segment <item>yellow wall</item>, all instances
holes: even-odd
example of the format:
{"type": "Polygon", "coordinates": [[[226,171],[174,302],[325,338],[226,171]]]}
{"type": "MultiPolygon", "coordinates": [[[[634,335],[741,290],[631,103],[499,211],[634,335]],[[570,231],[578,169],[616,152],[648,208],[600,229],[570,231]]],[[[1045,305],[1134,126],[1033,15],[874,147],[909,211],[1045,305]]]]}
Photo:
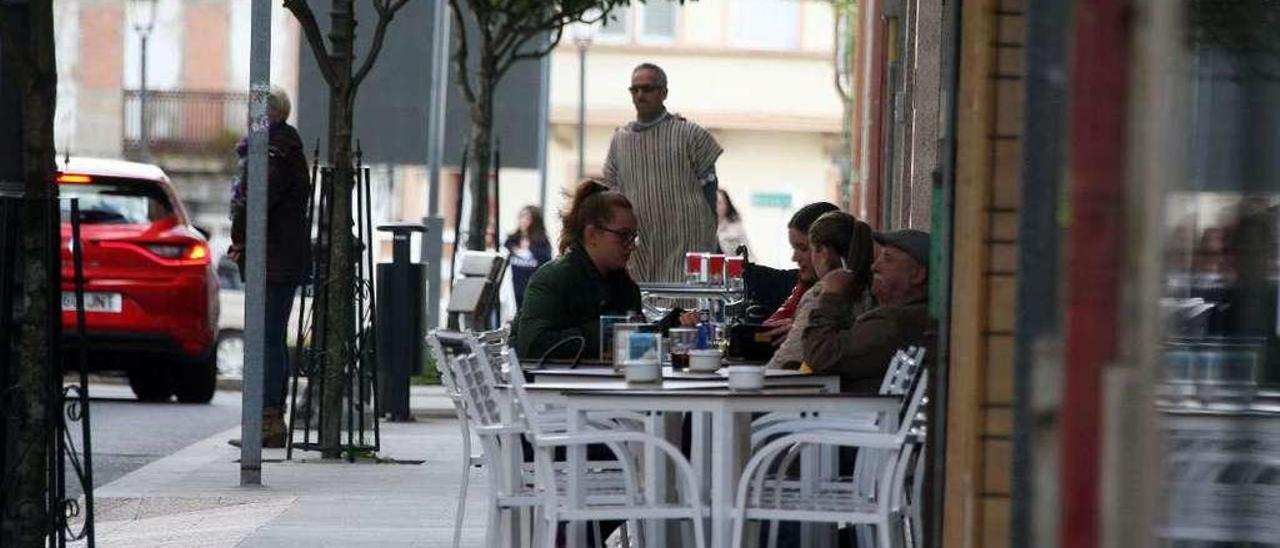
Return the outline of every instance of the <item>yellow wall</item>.
{"type": "Polygon", "coordinates": [[[954,256],[946,482],[943,540],[948,548],[995,548],[1009,545],[1014,325],[1016,285],[1016,256],[1023,97],[1023,0],[966,0],[962,6],[961,77],[957,117],[958,134],[954,256]]]}

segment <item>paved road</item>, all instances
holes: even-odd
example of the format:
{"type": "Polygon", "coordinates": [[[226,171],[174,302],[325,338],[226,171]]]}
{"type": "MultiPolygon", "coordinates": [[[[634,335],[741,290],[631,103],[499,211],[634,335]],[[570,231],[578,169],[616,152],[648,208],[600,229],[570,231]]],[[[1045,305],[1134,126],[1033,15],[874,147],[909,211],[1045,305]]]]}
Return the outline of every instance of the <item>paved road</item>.
{"type": "MultiPolygon", "coordinates": [[[[197,441],[235,426],[240,420],[240,393],[220,391],[210,404],[144,403],[136,401],[127,385],[91,384],[89,391],[91,398],[90,407],[94,486],[102,486],[153,461],[171,454],[197,441]]],[[[67,491],[70,496],[79,496],[81,490],[77,482],[71,481],[67,491]]],[[[77,448],[83,449],[78,428],[73,433],[77,448]]]]}

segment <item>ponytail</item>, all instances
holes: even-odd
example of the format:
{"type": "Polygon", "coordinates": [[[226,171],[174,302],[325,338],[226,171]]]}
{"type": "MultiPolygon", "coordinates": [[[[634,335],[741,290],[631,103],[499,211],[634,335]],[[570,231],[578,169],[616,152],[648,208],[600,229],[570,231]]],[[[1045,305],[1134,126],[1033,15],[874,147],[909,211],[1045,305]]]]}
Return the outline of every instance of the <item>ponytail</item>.
{"type": "Polygon", "coordinates": [[[612,220],[614,208],[634,209],[629,200],[619,192],[612,190],[599,180],[586,179],[577,186],[570,197],[569,206],[561,213],[562,227],[559,239],[559,253],[564,254],[574,245],[583,242],[585,229],[588,225],[607,223],[612,220]]]}
{"type": "Polygon", "coordinates": [[[861,220],[856,220],[854,226],[848,251],[844,254],[847,268],[858,276],[861,281],[869,283],[871,278],[871,268],[874,258],[873,231],[869,225],[861,220]]]}
{"type": "Polygon", "coordinates": [[[811,223],[808,233],[811,246],[820,246],[828,247],[844,260],[845,266],[863,281],[869,281],[873,250],[872,230],[868,224],[849,214],[839,211],[832,211],[823,214],[811,223]]]}

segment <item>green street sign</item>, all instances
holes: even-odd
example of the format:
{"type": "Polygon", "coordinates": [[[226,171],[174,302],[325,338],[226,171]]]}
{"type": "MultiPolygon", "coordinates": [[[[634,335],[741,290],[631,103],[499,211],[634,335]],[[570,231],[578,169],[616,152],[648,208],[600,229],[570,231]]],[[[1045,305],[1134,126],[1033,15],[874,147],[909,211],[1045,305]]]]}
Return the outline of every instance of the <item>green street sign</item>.
{"type": "Polygon", "coordinates": [[[751,196],[751,201],[754,206],[787,209],[791,207],[792,203],[792,195],[789,193],[767,193],[753,193],[751,196]]]}

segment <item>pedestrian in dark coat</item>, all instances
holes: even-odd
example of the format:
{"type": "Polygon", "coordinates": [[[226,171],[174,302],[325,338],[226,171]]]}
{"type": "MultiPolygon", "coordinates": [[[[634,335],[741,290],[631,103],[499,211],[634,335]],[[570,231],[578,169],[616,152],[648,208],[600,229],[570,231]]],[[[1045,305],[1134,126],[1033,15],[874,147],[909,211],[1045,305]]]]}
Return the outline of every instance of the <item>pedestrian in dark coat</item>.
{"type": "Polygon", "coordinates": [[[510,234],[503,245],[508,251],[514,293],[518,310],[523,305],[523,298],[530,279],[537,269],[551,260],[552,250],[547,236],[541,208],[531,205],[521,208],[518,220],[518,229],[510,234]]]}
{"type": "MultiPolygon", "coordinates": [[[[310,176],[301,138],[296,129],[286,122],[291,110],[289,96],[281,88],[273,88],[268,98],[269,138],[267,187],[268,200],[267,221],[266,306],[263,417],[263,447],[284,447],[286,433],[284,415],[286,384],[289,368],[287,345],[287,325],[296,291],[305,280],[311,260],[310,226],[307,221],[308,199],[312,191],[310,176]]],[[[242,171],[238,189],[232,202],[232,244],[227,253],[244,270],[245,242],[247,178],[242,171]]]]}

